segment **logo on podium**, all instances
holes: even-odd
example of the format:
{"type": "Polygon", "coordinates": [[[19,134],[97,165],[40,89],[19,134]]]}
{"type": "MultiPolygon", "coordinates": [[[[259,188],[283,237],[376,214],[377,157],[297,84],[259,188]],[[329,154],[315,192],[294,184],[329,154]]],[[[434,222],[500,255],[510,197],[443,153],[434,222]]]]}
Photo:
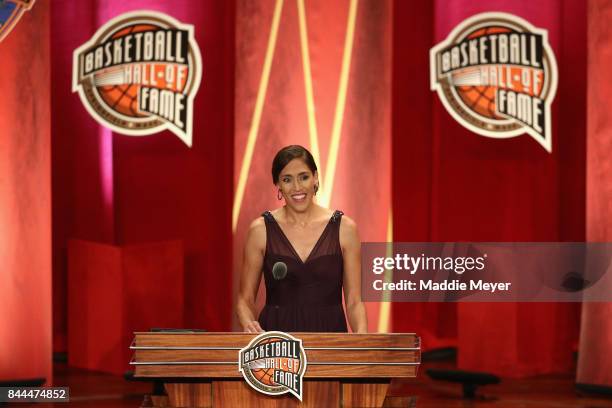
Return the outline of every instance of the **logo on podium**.
{"type": "Polygon", "coordinates": [[[307,365],[306,355],[301,340],[283,332],[273,331],[263,333],[257,336],[245,347],[239,351],[239,369],[248,384],[257,391],[269,395],[279,395],[287,393],[291,393],[301,401],[303,389],[303,378],[307,365]]]}

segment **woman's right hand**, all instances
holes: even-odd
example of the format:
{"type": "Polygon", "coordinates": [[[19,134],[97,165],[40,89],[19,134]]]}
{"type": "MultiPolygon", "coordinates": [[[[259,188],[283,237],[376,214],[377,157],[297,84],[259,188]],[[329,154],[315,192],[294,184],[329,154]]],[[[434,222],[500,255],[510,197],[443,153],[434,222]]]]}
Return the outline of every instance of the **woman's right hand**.
{"type": "Polygon", "coordinates": [[[244,331],[250,333],[260,333],[265,331],[261,328],[261,327],[258,321],[254,320],[253,320],[244,325],[244,331]]]}
{"type": "Polygon", "coordinates": [[[263,261],[266,245],[266,228],[263,218],[259,217],[251,225],[247,234],[242,272],[236,307],[237,316],[244,332],[253,333],[260,333],[264,331],[256,319],[257,314],[256,301],[258,289],[262,280],[263,261]]]}

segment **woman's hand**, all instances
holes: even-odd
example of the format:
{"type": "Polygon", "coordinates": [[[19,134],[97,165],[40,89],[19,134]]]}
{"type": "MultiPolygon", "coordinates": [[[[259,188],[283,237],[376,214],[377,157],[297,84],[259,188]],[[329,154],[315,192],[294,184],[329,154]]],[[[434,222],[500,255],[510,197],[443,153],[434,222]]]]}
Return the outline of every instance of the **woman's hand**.
{"type": "Polygon", "coordinates": [[[258,321],[255,320],[247,322],[244,326],[244,331],[250,333],[260,333],[265,331],[261,328],[261,327],[258,321]]]}

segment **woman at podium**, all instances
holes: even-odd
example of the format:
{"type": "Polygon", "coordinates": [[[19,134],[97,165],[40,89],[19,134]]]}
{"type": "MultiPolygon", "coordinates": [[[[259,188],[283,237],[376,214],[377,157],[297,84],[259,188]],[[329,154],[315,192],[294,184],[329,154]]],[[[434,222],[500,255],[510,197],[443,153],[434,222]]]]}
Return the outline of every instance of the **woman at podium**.
{"type": "Polygon", "coordinates": [[[339,211],[333,211],[316,204],[314,200],[319,188],[317,166],[310,152],[302,146],[293,145],[282,148],[276,155],[272,164],[272,179],[277,188],[277,198],[286,204],[277,210],[265,212],[251,223],[246,238],[243,266],[237,305],[237,314],[244,331],[253,332],[276,330],[287,332],[347,332],[347,326],[342,301],[343,290],[349,324],[354,332],[363,333],[367,332],[367,321],[365,309],[361,299],[361,286],[360,243],[356,223],[339,211]],[[265,280],[266,292],[266,305],[256,319],[255,301],[262,274],[265,280]]]}

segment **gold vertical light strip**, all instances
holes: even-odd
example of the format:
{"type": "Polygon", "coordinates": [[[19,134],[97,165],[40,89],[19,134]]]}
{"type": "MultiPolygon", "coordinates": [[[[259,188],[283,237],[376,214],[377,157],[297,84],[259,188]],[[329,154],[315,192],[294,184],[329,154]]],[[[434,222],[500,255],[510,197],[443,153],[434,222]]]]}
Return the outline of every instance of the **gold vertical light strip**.
{"type": "Polygon", "coordinates": [[[321,204],[326,207],[330,206],[331,195],[334,179],[344,114],[352,53],[354,37],[358,0],[351,0],[350,4],[341,71],[340,80],[330,144],[325,171],[325,176],[323,186],[323,193],[321,199],[321,204]]]}
{"type": "Polygon", "coordinates": [[[234,199],[232,217],[232,229],[235,233],[240,212],[246,186],[248,175],[259,128],[266,94],[276,44],[277,36],[284,0],[277,0],[275,5],[272,23],[265,56],[263,67],[254,110],[246,146],[242,161],[238,182],[234,199]]]}
{"type": "MultiPolygon", "coordinates": [[[[386,333],[389,331],[390,325],[391,300],[388,290],[383,293],[383,301],[380,306],[379,313],[378,327],[377,331],[380,333],[386,333]]],[[[393,222],[392,209],[390,206],[388,215],[387,232],[386,243],[387,241],[386,257],[393,257],[393,222]]],[[[391,282],[393,273],[392,269],[385,269],[384,282],[391,282]]]]}
{"type": "Polygon", "coordinates": [[[305,8],[304,4],[304,0],[297,0],[298,15],[299,21],[300,41],[303,65],[305,90],[308,122],[310,141],[310,150],[316,163],[319,163],[319,179],[323,177],[321,166],[318,139],[318,135],[316,119],[316,113],[314,101],[312,79],[309,52],[309,46],[305,8]]]}

